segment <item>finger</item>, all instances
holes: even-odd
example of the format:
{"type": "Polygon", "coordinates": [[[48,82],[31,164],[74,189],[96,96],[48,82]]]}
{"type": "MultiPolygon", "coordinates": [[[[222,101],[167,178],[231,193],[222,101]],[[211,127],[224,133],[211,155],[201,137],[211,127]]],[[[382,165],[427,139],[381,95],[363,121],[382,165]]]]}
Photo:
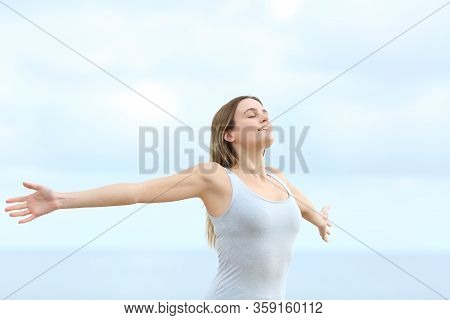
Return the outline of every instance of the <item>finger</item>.
{"type": "Polygon", "coordinates": [[[330,231],[327,231],[327,234],[330,234],[330,231]]]}
{"type": "Polygon", "coordinates": [[[11,198],[6,200],[6,203],[20,202],[24,202],[26,197],[24,196],[20,197],[11,198]]]}
{"type": "Polygon", "coordinates": [[[28,188],[31,189],[35,190],[39,190],[40,189],[40,185],[32,183],[27,182],[23,182],[23,185],[28,188]]]}
{"type": "Polygon", "coordinates": [[[11,206],[5,208],[5,212],[6,211],[18,210],[27,208],[27,203],[21,203],[23,204],[19,204],[11,206]]]}
{"type": "Polygon", "coordinates": [[[15,217],[24,216],[31,213],[29,209],[25,209],[25,210],[13,212],[9,214],[11,217],[15,217]]]}
{"type": "Polygon", "coordinates": [[[329,222],[327,222],[327,225],[330,227],[332,227],[332,224],[329,222]]]}
{"type": "Polygon", "coordinates": [[[19,221],[17,222],[20,224],[26,223],[35,219],[37,217],[33,216],[31,216],[27,218],[19,221]]]}

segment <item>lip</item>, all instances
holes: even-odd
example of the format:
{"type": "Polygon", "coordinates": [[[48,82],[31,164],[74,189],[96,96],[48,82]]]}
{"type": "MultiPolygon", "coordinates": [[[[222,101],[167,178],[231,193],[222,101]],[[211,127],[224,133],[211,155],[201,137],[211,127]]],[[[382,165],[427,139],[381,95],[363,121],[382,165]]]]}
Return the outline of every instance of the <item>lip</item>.
{"type": "Polygon", "coordinates": [[[271,130],[271,125],[265,125],[261,127],[257,130],[260,131],[264,128],[267,127],[268,129],[266,130],[271,130]]]}

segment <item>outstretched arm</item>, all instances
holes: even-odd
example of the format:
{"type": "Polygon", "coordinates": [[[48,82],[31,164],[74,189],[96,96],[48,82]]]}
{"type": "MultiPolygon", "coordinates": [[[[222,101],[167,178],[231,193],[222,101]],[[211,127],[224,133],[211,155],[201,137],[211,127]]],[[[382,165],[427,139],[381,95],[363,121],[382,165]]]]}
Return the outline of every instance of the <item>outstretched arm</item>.
{"type": "Polygon", "coordinates": [[[44,186],[32,183],[24,182],[22,185],[37,192],[26,196],[17,197],[6,200],[6,203],[17,203],[5,208],[5,212],[11,212],[10,217],[15,217],[31,215],[25,219],[18,222],[21,223],[26,223],[38,217],[59,209],[129,205],[137,203],[151,203],[176,201],[189,198],[200,197],[206,189],[207,180],[203,170],[200,170],[200,166],[206,164],[201,164],[189,168],[173,175],[136,183],[120,183],[108,185],[93,189],[75,192],[56,192],[44,186]]]}
{"type": "Polygon", "coordinates": [[[176,201],[190,198],[199,197],[204,189],[203,178],[198,166],[194,166],[180,172],[180,173],[136,183],[122,183],[110,185],[95,189],[84,191],[68,193],[56,193],[58,209],[89,207],[112,206],[128,205],[139,203],[155,203],[176,201]]]}

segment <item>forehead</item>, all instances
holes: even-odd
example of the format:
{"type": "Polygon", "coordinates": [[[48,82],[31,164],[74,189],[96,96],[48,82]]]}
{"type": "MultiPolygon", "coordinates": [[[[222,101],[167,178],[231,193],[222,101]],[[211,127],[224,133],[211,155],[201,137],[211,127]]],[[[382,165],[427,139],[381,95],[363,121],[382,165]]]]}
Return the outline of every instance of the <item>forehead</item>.
{"type": "Polygon", "coordinates": [[[238,113],[243,114],[246,110],[250,108],[254,108],[261,111],[265,108],[256,100],[251,98],[246,98],[239,102],[239,103],[236,110],[237,112],[238,113]]]}

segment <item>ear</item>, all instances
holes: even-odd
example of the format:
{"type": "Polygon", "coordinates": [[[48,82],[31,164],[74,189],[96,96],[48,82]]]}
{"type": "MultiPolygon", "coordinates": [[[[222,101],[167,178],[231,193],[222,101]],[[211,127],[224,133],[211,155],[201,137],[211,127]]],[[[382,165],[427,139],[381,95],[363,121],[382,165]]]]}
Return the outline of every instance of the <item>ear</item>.
{"type": "Polygon", "coordinates": [[[225,140],[229,142],[233,142],[235,139],[233,134],[228,131],[225,131],[224,136],[223,134],[224,140],[225,140]]]}

